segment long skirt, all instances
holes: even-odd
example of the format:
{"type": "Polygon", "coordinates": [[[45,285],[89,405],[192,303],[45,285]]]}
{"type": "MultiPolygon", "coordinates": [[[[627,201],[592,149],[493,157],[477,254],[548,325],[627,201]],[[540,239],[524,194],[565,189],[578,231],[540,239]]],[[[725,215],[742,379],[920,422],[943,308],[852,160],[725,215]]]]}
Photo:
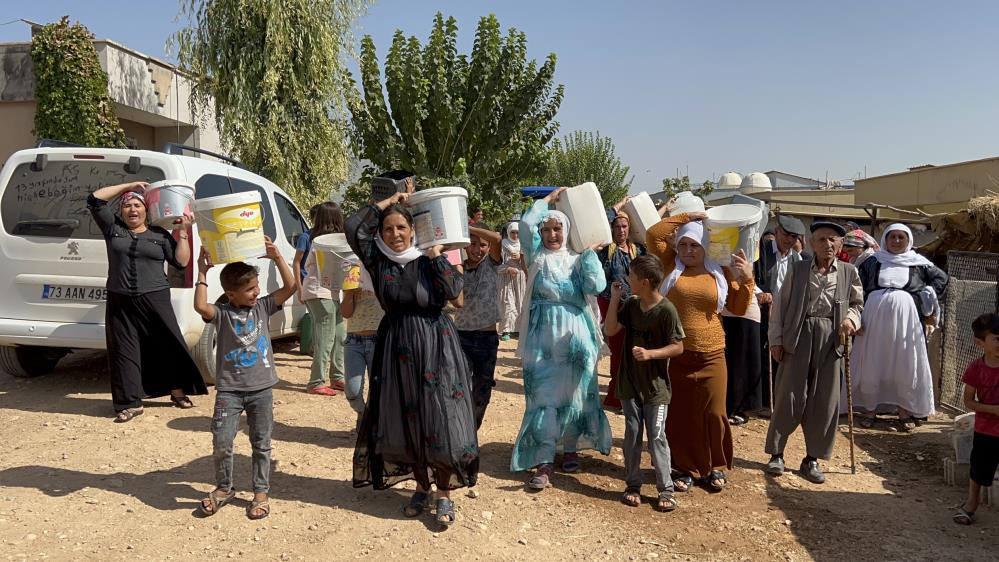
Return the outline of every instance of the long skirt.
{"type": "Polygon", "coordinates": [[[523,271],[515,268],[505,267],[498,271],[501,284],[499,290],[500,318],[498,331],[502,334],[518,332],[519,328],[521,309],[526,287],[526,276],[523,271]],[[508,271],[516,271],[516,276],[509,276],[508,271]]]}
{"type": "MultiPolygon", "coordinates": [[[[926,417],[934,412],[933,380],[927,352],[922,322],[912,295],[902,290],[877,290],[868,297],[862,314],[863,336],[856,337],[851,357],[854,408],[867,412],[882,412],[902,408],[917,417],[926,417]]],[[[841,404],[846,405],[845,387],[841,404]]]]}
{"type": "Polygon", "coordinates": [[[479,454],[472,398],[471,372],[452,320],[442,312],[427,311],[423,314],[397,314],[386,316],[379,327],[370,379],[368,400],[359,428],[353,461],[353,487],[372,485],[375,489],[385,489],[412,478],[425,490],[434,482],[439,490],[449,490],[476,484],[479,466],[479,454]]]}
{"type": "MultiPolygon", "coordinates": [[[[622,357],[621,355],[624,342],[625,330],[621,330],[614,336],[605,338],[610,351],[610,379],[606,396],[603,401],[604,406],[621,409],[622,405],[616,394],[617,384],[622,357]]],[[[601,315],[601,320],[605,320],[610,300],[602,298],[598,298],[598,303],[601,315]]]]}
{"type": "Polygon", "coordinates": [[[737,414],[743,415],[749,412],[758,410],[762,407],[761,374],[761,342],[760,323],[744,318],[722,316],[722,323],[724,328],[726,345],[725,352],[728,376],[726,410],[729,416],[737,414]]]}
{"type": "Polygon", "coordinates": [[[106,310],[106,339],[114,408],[116,412],[142,406],[142,398],[153,398],[168,395],[175,389],[183,390],[187,395],[207,395],[207,388],[182,336],[170,300],[170,289],[164,289],[140,295],[132,296],[109,292],[106,310]]]}
{"type": "Polygon", "coordinates": [[[688,474],[695,478],[708,477],[712,471],[731,469],[733,458],[733,445],[731,432],[725,409],[727,372],[724,350],[703,353],[687,351],[670,361],[669,370],[672,389],[672,396],[667,423],[667,435],[671,450],[673,469],[682,474],[688,474]]]}

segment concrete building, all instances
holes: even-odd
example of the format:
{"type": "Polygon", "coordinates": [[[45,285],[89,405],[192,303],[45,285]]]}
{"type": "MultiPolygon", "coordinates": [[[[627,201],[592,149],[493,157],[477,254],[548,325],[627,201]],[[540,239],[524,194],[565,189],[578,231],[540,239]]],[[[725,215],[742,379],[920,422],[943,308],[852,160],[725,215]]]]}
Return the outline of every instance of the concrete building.
{"type": "Polygon", "coordinates": [[[775,170],[772,170],[764,173],[769,179],[774,190],[791,190],[814,189],[820,189],[825,186],[825,182],[819,180],[796,175],[775,170]]]}
{"type": "Polygon", "coordinates": [[[986,195],[986,191],[999,192],[999,157],[936,166],[930,165],[917,166],[903,172],[856,180],[856,203],[861,204],[873,203],[911,210],[920,209],[931,214],[958,211],[967,207],[967,202],[972,198],[986,195]]]}
{"type": "MultiPolygon", "coordinates": [[[[175,66],[148,56],[109,40],[102,39],[93,41],[101,66],[108,73],[110,95],[116,113],[130,145],[142,149],[160,150],[169,142],[188,145],[223,154],[213,116],[206,115],[203,123],[196,123],[189,110],[190,82],[175,66]]],[[[31,42],[0,43],[0,122],[3,126],[0,136],[0,164],[13,152],[34,146],[37,140],[34,134],[35,96],[35,80],[30,52],[31,42]]]]}

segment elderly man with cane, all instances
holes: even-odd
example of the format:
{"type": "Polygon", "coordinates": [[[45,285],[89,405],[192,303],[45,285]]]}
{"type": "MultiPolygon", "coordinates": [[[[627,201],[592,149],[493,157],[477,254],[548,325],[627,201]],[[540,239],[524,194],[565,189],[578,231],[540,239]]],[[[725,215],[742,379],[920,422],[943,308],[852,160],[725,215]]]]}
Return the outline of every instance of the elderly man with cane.
{"type": "Polygon", "coordinates": [[[788,438],[801,425],[805,439],[806,455],[800,465],[800,476],[819,485],[826,480],[817,461],[831,458],[837,428],[841,381],[842,338],[851,336],[860,328],[863,293],[859,276],[854,266],[836,259],[846,232],[840,225],[829,222],[815,222],[811,227],[812,259],[792,264],[772,308],[768,335],[772,355],[780,364],[774,396],[774,409],[766,440],[766,452],[772,455],[766,469],[768,474],[781,475],[785,469],[783,454],[788,438]]]}

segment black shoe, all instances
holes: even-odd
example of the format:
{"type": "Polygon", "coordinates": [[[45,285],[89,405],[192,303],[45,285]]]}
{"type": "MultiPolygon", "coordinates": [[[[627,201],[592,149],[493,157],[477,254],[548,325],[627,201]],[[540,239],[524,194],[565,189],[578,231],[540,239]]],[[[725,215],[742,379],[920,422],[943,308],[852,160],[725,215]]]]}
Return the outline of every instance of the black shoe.
{"type": "Polygon", "coordinates": [[[773,455],[766,466],[765,472],[770,475],[779,476],[785,472],[785,464],[781,455],[773,455]]]}
{"type": "Polygon", "coordinates": [[[803,459],[799,471],[801,476],[810,482],[817,484],[821,484],[825,482],[825,477],[818,465],[817,460],[812,460],[805,458],[807,459],[803,459]]]}

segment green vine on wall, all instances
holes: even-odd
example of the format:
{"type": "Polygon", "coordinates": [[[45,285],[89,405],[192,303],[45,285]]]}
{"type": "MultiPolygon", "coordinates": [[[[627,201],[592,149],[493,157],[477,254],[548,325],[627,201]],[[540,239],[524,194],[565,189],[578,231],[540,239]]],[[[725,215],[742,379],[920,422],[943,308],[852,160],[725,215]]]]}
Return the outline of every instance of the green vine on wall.
{"type": "Polygon", "coordinates": [[[36,110],[34,125],[36,137],[61,140],[87,146],[106,147],[126,147],[125,135],[114,112],[108,92],[108,76],[101,67],[93,43],[93,36],[86,27],[78,23],[70,24],[67,15],[58,22],[45,25],[32,38],[31,57],[34,65],[36,110]]]}

